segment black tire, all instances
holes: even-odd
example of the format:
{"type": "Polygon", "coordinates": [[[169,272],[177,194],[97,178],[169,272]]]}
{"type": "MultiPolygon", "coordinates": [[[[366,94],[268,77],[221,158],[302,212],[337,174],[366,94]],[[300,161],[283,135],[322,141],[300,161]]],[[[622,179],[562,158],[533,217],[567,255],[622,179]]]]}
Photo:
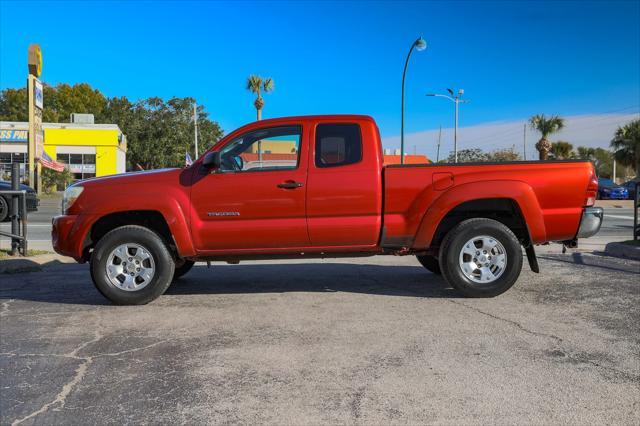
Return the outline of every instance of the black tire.
{"type": "Polygon", "coordinates": [[[129,225],[114,229],[99,240],[92,254],[90,264],[91,276],[98,291],[115,304],[120,305],[139,305],[146,304],[154,300],[164,293],[171,283],[174,273],[175,265],[172,255],[163,241],[156,233],[142,226],[129,225]],[[127,291],[119,288],[110,281],[106,269],[110,254],[119,246],[125,244],[137,244],[149,252],[155,265],[155,272],[147,285],[138,290],[127,291]]]}
{"type": "Polygon", "coordinates": [[[9,204],[7,200],[4,197],[0,196],[0,222],[4,222],[9,216],[9,204]]]}
{"type": "Polygon", "coordinates": [[[188,260],[182,260],[178,262],[176,262],[174,273],[173,280],[175,280],[183,276],[191,270],[195,263],[194,261],[188,260]]]}
{"type": "Polygon", "coordinates": [[[438,259],[436,257],[429,255],[417,255],[416,257],[421,264],[425,268],[434,274],[441,275],[441,271],[438,259]]]}
{"type": "MultiPolygon", "coordinates": [[[[461,222],[447,234],[441,246],[439,260],[442,273],[447,282],[455,289],[465,296],[477,298],[482,297],[492,297],[502,294],[514,285],[522,269],[523,257],[520,242],[510,229],[500,222],[484,218],[476,218],[461,222]],[[506,254],[505,263],[502,274],[496,279],[487,283],[479,283],[467,277],[463,271],[460,262],[460,257],[464,246],[472,239],[481,236],[487,236],[501,244],[506,254]]],[[[469,273],[474,275],[478,270],[469,273]]],[[[492,255],[490,249],[488,254],[492,255]]],[[[477,249],[472,246],[472,250],[477,249]]],[[[463,256],[463,260],[468,258],[463,256]]]]}

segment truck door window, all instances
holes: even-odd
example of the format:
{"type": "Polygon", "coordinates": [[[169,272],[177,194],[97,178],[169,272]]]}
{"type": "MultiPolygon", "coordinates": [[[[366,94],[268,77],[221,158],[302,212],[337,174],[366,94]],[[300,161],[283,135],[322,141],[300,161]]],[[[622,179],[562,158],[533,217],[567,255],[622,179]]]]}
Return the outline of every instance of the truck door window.
{"type": "Polygon", "coordinates": [[[362,160],[362,145],[360,128],[358,124],[319,124],[316,128],[315,159],[315,166],[323,168],[340,166],[357,163],[362,160]]]}
{"type": "Polygon", "coordinates": [[[300,145],[302,130],[301,126],[284,126],[261,129],[247,133],[231,141],[220,150],[221,156],[221,170],[239,172],[262,171],[296,169],[298,165],[300,145]]]}

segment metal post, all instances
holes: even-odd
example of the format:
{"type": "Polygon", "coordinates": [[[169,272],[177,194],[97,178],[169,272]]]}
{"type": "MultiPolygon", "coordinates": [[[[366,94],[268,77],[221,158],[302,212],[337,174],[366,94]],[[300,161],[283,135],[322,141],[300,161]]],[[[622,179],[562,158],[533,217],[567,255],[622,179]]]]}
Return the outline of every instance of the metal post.
{"type": "Polygon", "coordinates": [[[404,164],[404,124],[405,90],[405,80],[406,72],[410,56],[415,46],[415,43],[413,43],[406,58],[405,64],[404,66],[402,78],[401,97],[401,139],[400,156],[401,154],[400,164],[404,164]]]}
{"type": "Polygon", "coordinates": [[[441,133],[442,127],[440,124],[439,128],[439,132],[437,148],[437,154],[436,163],[439,162],[439,155],[441,140],[441,133]]]}
{"type": "Polygon", "coordinates": [[[454,162],[457,163],[458,159],[458,146],[457,142],[458,120],[458,110],[459,98],[457,95],[454,100],[455,106],[455,112],[454,133],[454,162]]]}
{"type": "Polygon", "coordinates": [[[523,153],[524,161],[526,161],[526,129],[527,125],[525,122],[524,126],[523,135],[523,153]]]}
{"type": "Polygon", "coordinates": [[[194,101],[194,116],[195,144],[195,156],[194,160],[198,158],[198,137],[197,118],[197,105],[194,101]]]}
{"type": "MultiPolygon", "coordinates": [[[[11,233],[14,235],[19,235],[19,226],[18,217],[20,197],[16,195],[11,195],[11,233]]],[[[20,163],[12,163],[11,182],[11,187],[12,191],[20,191],[20,163]]],[[[11,244],[11,255],[15,256],[17,253],[20,246],[20,240],[12,237],[11,244]]]]}

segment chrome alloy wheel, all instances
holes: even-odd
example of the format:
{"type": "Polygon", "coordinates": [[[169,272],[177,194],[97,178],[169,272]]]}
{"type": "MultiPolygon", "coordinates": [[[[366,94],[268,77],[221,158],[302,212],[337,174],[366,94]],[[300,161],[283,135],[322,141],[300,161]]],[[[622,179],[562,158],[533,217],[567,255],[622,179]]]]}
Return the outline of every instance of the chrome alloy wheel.
{"type": "Polygon", "coordinates": [[[107,260],[106,267],[107,276],[110,282],[119,289],[126,291],[137,291],[147,286],[151,281],[155,274],[155,265],[153,257],[147,249],[139,244],[127,243],[118,246],[111,252],[107,260]]]}
{"type": "Polygon", "coordinates": [[[467,241],[463,246],[459,256],[459,266],[464,275],[473,282],[485,284],[491,283],[498,279],[504,272],[507,265],[507,255],[504,246],[497,240],[491,236],[482,235],[473,238],[467,241]]]}

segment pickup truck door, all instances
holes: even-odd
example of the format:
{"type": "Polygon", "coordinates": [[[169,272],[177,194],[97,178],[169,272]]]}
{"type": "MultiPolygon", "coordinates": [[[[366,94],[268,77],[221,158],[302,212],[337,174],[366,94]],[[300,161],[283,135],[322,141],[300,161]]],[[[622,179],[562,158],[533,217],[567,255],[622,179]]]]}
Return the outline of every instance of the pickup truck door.
{"type": "Polygon", "coordinates": [[[302,126],[294,125],[284,125],[250,131],[231,140],[219,149],[222,163],[220,170],[211,173],[195,170],[191,194],[192,205],[191,224],[193,238],[197,251],[287,248],[309,246],[305,205],[307,185],[307,158],[302,126]]]}
{"type": "Polygon", "coordinates": [[[309,173],[307,195],[307,213],[310,239],[313,247],[334,247],[375,246],[380,238],[382,209],[381,153],[378,142],[378,133],[375,124],[367,122],[361,124],[338,121],[317,123],[314,130],[314,138],[310,142],[311,152],[309,156],[309,173]]]}

